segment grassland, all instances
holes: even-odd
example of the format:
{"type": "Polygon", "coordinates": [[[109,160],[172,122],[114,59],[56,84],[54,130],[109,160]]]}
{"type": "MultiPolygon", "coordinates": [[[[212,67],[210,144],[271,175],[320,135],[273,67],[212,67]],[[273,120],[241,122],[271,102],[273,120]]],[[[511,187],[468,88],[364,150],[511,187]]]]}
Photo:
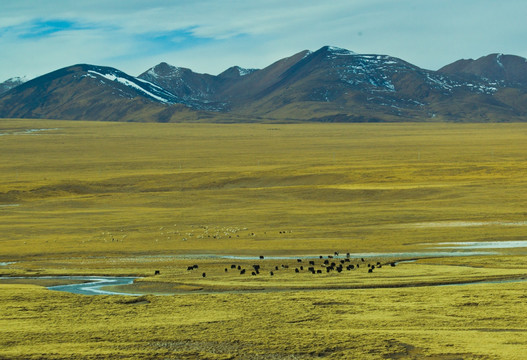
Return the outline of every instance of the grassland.
{"type": "MultiPolygon", "coordinates": [[[[301,256],[350,252],[354,254],[427,252],[440,242],[525,240],[527,199],[527,124],[262,124],[240,125],[107,123],[0,119],[0,262],[15,262],[0,267],[0,276],[105,274],[144,276],[129,290],[150,293],[177,293],[172,296],[84,296],[54,292],[33,284],[0,283],[0,358],[156,358],[267,359],[328,357],[339,358],[521,359],[525,344],[525,282],[432,287],[443,283],[525,278],[527,266],[522,248],[489,256],[423,259],[416,262],[383,267],[368,275],[364,266],[352,272],[320,274],[294,273],[295,260],[270,260],[272,256],[301,256]],[[264,255],[265,276],[242,276],[228,268],[232,261],[249,268],[254,261],[191,257],[199,254],[251,256],[264,255]],[[290,267],[270,276],[268,272],[284,262],[290,267]],[[199,271],[186,271],[186,265],[199,264],[199,271]]],[[[402,257],[367,257],[366,262],[389,262],[402,257]]]]}

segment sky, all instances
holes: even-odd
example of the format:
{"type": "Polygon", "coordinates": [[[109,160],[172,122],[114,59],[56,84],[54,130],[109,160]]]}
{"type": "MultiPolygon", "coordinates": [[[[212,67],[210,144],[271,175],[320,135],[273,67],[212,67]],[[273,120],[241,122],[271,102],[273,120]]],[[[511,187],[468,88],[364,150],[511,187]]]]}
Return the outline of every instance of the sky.
{"type": "Polygon", "coordinates": [[[519,0],[220,0],[0,0],[0,82],[12,77],[25,76],[30,79],[60,68],[80,63],[115,67],[131,75],[136,76],[161,62],[191,69],[196,72],[216,75],[234,65],[246,68],[263,68],[282,58],[287,57],[304,50],[316,50],[326,45],[341,47],[362,54],[382,54],[394,56],[426,69],[435,70],[459,59],[477,58],[493,53],[503,53],[527,57],[527,20],[527,1],[519,0]]]}

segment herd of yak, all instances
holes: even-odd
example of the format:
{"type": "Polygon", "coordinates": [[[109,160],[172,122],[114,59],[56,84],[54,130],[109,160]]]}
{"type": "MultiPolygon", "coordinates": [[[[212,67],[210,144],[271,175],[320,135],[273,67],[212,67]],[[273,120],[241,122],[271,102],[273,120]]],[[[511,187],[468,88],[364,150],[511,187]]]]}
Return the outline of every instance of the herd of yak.
{"type": "MultiPolygon", "coordinates": [[[[380,262],[366,264],[366,260],[362,258],[356,260],[352,263],[351,255],[348,252],[345,257],[339,256],[339,252],[335,252],[334,255],[324,256],[318,256],[318,261],[313,259],[304,259],[300,258],[296,259],[296,266],[291,266],[295,273],[305,272],[309,272],[313,274],[320,274],[324,273],[350,271],[358,269],[362,266],[367,266],[368,273],[373,273],[374,268],[380,268],[384,265],[397,266],[395,261],[388,262],[383,264],[380,262]]],[[[230,267],[226,267],[224,270],[226,273],[230,271],[237,271],[241,275],[249,274],[253,276],[260,275],[263,270],[261,264],[254,264],[248,269],[241,265],[231,264],[230,267]]],[[[273,277],[278,270],[291,268],[289,264],[272,265],[267,274],[273,277]]],[[[195,264],[187,267],[187,271],[194,271],[200,267],[195,264]]],[[[207,277],[206,273],[202,271],[202,277],[207,277]]],[[[259,260],[263,260],[265,256],[259,256],[259,260]]],[[[155,274],[159,274],[158,270],[155,274]]]]}

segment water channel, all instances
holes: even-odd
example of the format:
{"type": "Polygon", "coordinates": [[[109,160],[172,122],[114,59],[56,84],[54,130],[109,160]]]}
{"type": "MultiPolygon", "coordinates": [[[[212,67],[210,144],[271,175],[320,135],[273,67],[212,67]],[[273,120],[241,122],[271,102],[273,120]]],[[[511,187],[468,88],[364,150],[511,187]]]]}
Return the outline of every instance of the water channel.
{"type": "MultiPolygon", "coordinates": [[[[405,253],[375,253],[349,254],[353,258],[376,258],[381,257],[402,258],[398,263],[409,262],[412,258],[468,256],[500,254],[495,250],[517,248],[527,248],[527,241],[495,241],[493,242],[449,242],[433,244],[419,244],[433,251],[405,253]]],[[[134,294],[105,290],[101,289],[108,286],[131,285],[137,277],[84,276],[41,276],[32,279],[71,280],[77,282],[73,284],[52,286],[47,288],[54,291],[61,291],[84,295],[122,295],[139,296],[145,294],[134,294]]],[[[209,253],[197,255],[162,255],[153,257],[168,257],[184,259],[202,259],[209,258],[213,259],[254,260],[259,259],[259,256],[213,255],[209,253]]],[[[458,286],[484,284],[523,282],[527,281],[527,277],[501,280],[477,281],[459,283],[430,285],[426,286],[458,286]]],[[[265,259],[288,260],[300,258],[305,259],[311,259],[320,257],[313,255],[304,255],[302,256],[266,256],[265,259]]],[[[14,262],[0,262],[0,266],[8,266],[14,262]]],[[[334,258],[345,258],[347,254],[340,254],[334,258]]],[[[12,277],[0,277],[0,279],[16,279],[12,277]]],[[[24,279],[31,279],[31,277],[24,277],[24,279]]]]}

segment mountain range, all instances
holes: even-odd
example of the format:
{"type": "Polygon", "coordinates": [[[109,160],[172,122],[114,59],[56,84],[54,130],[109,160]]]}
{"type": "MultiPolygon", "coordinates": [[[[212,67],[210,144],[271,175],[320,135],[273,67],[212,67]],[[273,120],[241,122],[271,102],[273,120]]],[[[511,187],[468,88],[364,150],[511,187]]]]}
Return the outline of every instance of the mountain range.
{"type": "Polygon", "coordinates": [[[0,118],[39,118],[81,120],[174,122],[194,121],[215,122],[291,122],[312,121],[335,122],[431,121],[484,122],[527,121],[527,59],[515,55],[492,54],[473,60],[459,60],[436,71],[426,70],[400,59],[386,55],[360,54],[341,48],[326,46],[314,52],[306,50],[280,60],[262,69],[246,69],[234,66],[215,76],[196,73],[189,69],[161,63],[136,76],[129,75],[115,68],[83,64],[63,68],[28,81],[12,79],[0,85],[0,118]]]}

